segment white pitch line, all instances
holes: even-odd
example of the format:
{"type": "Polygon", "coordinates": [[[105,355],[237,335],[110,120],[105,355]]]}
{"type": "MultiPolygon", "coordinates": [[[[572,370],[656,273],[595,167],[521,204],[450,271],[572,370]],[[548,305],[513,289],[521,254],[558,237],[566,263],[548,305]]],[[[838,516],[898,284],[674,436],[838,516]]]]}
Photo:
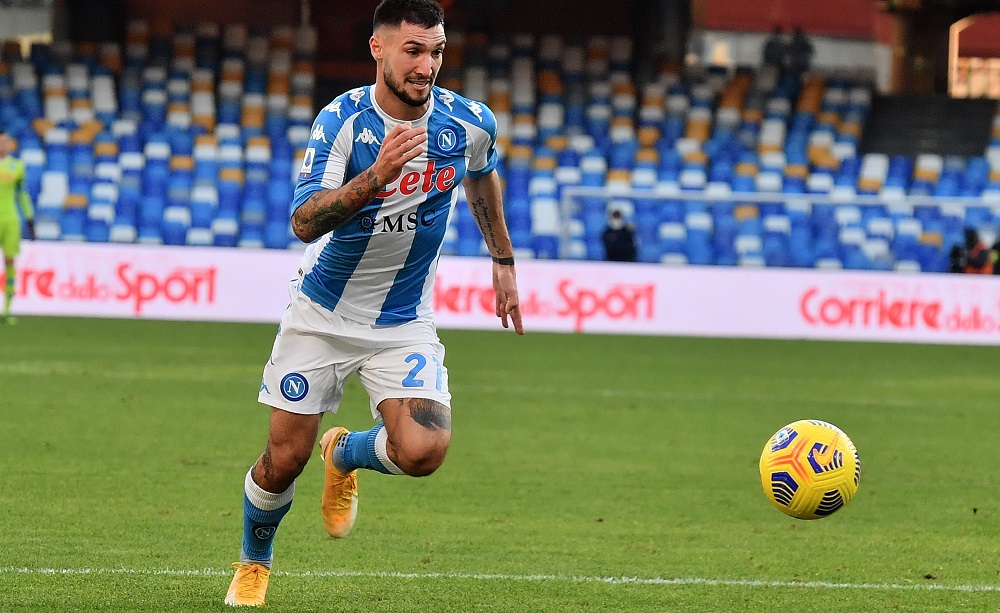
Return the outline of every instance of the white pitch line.
{"type": "MultiPolygon", "coordinates": [[[[852,590],[977,592],[1000,592],[1000,586],[986,585],[950,585],[931,583],[908,584],[890,583],[862,583],[815,581],[796,581],[733,579],[714,579],[694,577],[654,578],[633,577],[487,573],[411,573],[388,571],[339,571],[273,571],[272,576],[296,578],[360,578],[426,580],[461,580],[484,581],[586,583],[618,585],[645,585],[747,587],[852,590]]],[[[45,575],[111,575],[220,577],[231,575],[232,570],[206,569],[142,569],[120,568],[43,568],[0,567],[0,574],[45,575]]]]}

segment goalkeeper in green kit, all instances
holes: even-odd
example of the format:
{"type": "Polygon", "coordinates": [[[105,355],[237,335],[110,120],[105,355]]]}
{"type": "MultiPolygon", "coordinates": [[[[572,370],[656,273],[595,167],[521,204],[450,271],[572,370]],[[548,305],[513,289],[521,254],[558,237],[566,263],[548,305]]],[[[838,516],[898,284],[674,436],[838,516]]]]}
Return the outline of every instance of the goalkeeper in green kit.
{"type": "Polygon", "coordinates": [[[17,321],[10,315],[11,303],[14,295],[16,274],[14,260],[20,251],[21,229],[21,221],[17,211],[19,205],[26,222],[29,238],[34,239],[33,208],[25,186],[25,168],[23,163],[11,155],[13,148],[12,139],[0,129],[0,248],[3,252],[5,266],[4,307],[0,319],[0,323],[11,324],[17,321]]]}

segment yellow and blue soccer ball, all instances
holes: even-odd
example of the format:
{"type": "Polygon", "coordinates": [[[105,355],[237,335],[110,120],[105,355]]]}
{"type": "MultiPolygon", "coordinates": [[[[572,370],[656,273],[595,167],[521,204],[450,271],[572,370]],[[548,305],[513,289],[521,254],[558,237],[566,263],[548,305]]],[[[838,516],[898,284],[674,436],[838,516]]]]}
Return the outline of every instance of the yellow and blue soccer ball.
{"type": "Polygon", "coordinates": [[[790,424],[777,431],[765,446],[759,462],[759,469],[763,489],[773,505],[786,514],[799,519],[819,519],[829,516],[847,504],[854,496],[859,486],[861,470],[860,459],[855,445],[843,431],[828,422],[817,420],[801,420],[790,424]]]}

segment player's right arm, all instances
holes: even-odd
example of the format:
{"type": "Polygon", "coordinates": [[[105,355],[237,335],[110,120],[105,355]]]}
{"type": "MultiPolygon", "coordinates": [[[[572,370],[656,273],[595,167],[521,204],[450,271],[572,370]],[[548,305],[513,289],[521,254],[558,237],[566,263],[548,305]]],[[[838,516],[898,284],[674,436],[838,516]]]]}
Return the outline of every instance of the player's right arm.
{"type": "Polygon", "coordinates": [[[308,243],[341,226],[372,201],[381,190],[399,176],[405,164],[424,152],[423,144],[426,140],[426,128],[414,128],[407,123],[397,125],[385,137],[374,163],[345,184],[333,189],[316,188],[292,214],[292,230],[299,239],[308,243]]]}

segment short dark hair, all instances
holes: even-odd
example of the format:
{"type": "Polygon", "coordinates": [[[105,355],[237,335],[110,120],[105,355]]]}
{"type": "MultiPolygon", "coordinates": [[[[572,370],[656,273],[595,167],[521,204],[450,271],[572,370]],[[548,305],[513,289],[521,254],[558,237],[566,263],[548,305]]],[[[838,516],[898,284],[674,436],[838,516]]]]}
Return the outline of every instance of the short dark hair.
{"type": "Polygon", "coordinates": [[[444,10],[436,0],[382,0],[375,10],[373,22],[373,31],[384,25],[391,26],[398,26],[405,22],[427,28],[431,28],[444,23],[444,10]]]}

